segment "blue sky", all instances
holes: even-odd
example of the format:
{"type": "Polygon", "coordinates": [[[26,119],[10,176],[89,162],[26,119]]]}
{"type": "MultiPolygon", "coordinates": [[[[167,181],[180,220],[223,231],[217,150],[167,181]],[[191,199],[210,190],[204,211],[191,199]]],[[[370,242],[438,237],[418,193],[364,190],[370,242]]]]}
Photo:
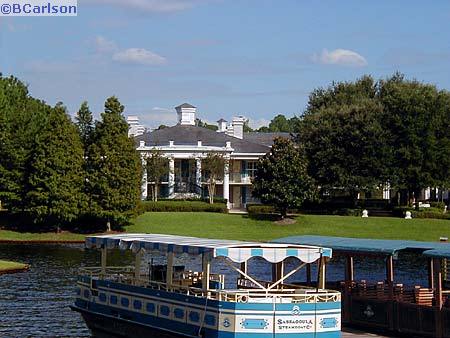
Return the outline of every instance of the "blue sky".
{"type": "Polygon", "coordinates": [[[173,107],[186,101],[197,106],[200,118],[212,122],[222,117],[229,120],[235,115],[246,115],[254,126],[265,124],[276,114],[297,115],[304,111],[310,91],[319,86],[326,86],[333,81],[352,80],[369,73],[376,78],[389,76],[395,71],[401,71],[408,77],[435,84],[441,89],[450,89],[450,2],[435,0],[429,2],[380,0],[376,1],[230,0],[78,0],[78,17],[0,18],[0,72],[17,76],[28,84],[31,94],[53,104],[61,100],[73,115],[83,100],[87,100],[97,117],[107,96],[117,95],[126,108],[126,114],[140,116],[142,122],[150,127],[175,123],[176,117],[173,107]]]}

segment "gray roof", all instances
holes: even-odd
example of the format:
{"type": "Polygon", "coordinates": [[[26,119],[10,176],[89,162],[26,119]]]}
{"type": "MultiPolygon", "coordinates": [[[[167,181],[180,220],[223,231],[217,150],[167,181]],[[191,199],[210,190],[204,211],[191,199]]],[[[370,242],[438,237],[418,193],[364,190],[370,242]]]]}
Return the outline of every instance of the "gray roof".
{"type": "Polygon", "coordinates": [[[272,146],[274,139],[278,137],[289,138],[291,138],[291,134],[287,132],[272,132],[268,133],[262,132],[246,132],[248,133],[244,133],[244,135],[243,139],[250,142],[261,144],[267,146],[272,146]]]}
{"type": "Polygon", "coordinates": [[[180,108],[196,108],[196,107],[188,103],[184,103],[180,105],[174,108],[177,108],[175,109],[180,108]]]}
{"type": "Polygon", "coordinates": [[[264,145],[249,141],[244,139],[240,139],[202,127],[187,125],[179,125],[149,132],[147,132],[142,135],[135,137],[136,143],[138,146],[140,141],[145,141],[145,146],[164,146],[169,145],[169,141],[174,141],[174,145],[195,145],[196,147],[198,141],[202,141],[202,146],[213,146],[224,147],[227,142],[231,142],[231,147],[238,153],[266,153],[270,150],[269,146],[264,145]]]}
{"type": "Polygon", "coordinates": [[[228,122],[224,119],[222,118],[217,121],[218,123],[223,122],[228,122]]]}

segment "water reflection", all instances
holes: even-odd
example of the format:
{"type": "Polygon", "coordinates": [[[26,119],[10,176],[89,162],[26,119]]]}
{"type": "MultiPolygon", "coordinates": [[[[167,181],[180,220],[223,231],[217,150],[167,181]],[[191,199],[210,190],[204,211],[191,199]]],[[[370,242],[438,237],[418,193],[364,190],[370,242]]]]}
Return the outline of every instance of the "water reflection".
{"type": "MultiPolygon", "coordinates": [[[[99,265],[99,252],[84,250],[81,245],[0,245],[0,259],[20,261],[31,265],[31,270],[24,273],[0,276],[0,337],[90,337],[89,332],[79,314],[70,310],[69,306],[73,301],[76,274],[79,267],[99,265]]],[[[396,281],[401,282],[408,286],[421,285],[426,286],[427,276],[426,260],[417,255],[408,253],[400,255],[394,264],[396,281]]],[[[355,276],[356,280],[380,281],[385,279],[385,263],[381,257],[355,258],[355,276]]],[[[271,265],[262,259],[253,257],[249,265],[249,273],[259,278],[267,279],[271,272],[271,265]]],[[[327,267],[327,280],[343,280],[345,260],[341,257],[335,257],[327,267]]],[[[212,272],[226,274],[225,282],[227,288],[235,288],[237,273],[231,270],[222,262],[218,262],[212,266],[212,272]]],[[[108,265],[133,265],[133,258],[130,252],[115,251],[109,256],[108,265]]],[[[179,257],[176,262],[192,270],[201,270],[200,261],[194,257],[179,257]]],[[[305,268],[288,278],[288,282],[306,280],[305,268]]],[[[298,261],[291,259],[287,261],[285,272],[289,272],[298,265],[298,261]]],[[[155,258],[154,263],[164,262],[165,257],[155,258]]],[[[314,265],[312,271],[313,280],[318,275],[314,265]]]]}

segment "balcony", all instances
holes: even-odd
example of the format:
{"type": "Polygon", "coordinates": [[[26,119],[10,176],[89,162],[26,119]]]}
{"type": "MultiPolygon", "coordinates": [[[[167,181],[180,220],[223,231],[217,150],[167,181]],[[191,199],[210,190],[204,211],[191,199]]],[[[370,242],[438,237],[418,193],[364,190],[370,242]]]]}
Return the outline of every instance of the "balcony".
{"type": "Polygon", "coordinates": [[[230,173],[230,183],[241,184],[251,184],[252,177],[247,174],[249,173],[230,173]]]}

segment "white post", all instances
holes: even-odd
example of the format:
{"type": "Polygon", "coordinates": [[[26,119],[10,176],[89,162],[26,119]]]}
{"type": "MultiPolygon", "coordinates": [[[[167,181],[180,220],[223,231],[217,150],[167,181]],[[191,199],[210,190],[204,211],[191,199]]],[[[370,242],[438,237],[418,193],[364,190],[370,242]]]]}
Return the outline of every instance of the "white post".
{"type": "Polygon", "coordinates": [[[142,200],[146,200],[148,196],[148,186],[147,171],[146,166],[147,162],[143,155],[142,158],[142,165],[143,169],[142,180],[142,186],[141,190],[142,190],[141,194],[141,198],[142,200]]]}
{"type": "Polygon", "coordinates": [[[174,193],[175,177],[175,161],[173,157],[170,157],[169,160],[169,175],[168,179],[169,191],[169,197],[172,197],[174,193]]]}
{"type": "Polygon", "coordinates": [[[202,287],[205,294],[207,297],[207,294],[206,294],[209,289],[210,268],[210,262],[209,257],[207,254],[203,254],[202,257],[202,267],[203,271],[202,280],[202,287]]]}
{"type": "Polygon", "coordinates": [[[228,210],[230,208],[229,197],[229,164],[227,160],[224,167],[223,190],[223,198],[227,200],[227,206],[228,210]]]}
{"type": "Polygon", "coordinates": [[[201,174],[201,158],[196,158],[196,181],[197,189],[201,192],[202,181],[201,174]]]}
{"type": "Polygon", "coordinates": [[[383,187],[383,199],[388,200],[390,200],[390,184],[388,181],[383,187]]]}

